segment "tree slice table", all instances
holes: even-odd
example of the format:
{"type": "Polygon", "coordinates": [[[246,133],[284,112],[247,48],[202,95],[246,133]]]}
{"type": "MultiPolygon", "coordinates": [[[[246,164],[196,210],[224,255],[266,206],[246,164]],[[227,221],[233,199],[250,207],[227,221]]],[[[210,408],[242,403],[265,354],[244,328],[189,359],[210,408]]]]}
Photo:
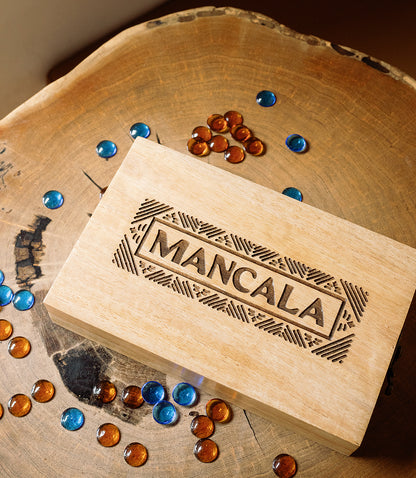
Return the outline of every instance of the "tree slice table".
{"type": "MultiPolygon", "coordinates": [[[[151,129],[150,139],[185,153],[193,127],[204,124],[209,114],[236,110],[242,113],[246,123],[267,145],[267,153],[260,157],[248,156],[241,164],[229,164],[219,152],[200,159],[280,192],[289,185],[300,189],[307,203],[409,245],[416,246],[415,82],[411,78],[382,62],[355,51],[313,37],[300,35],[262,15],[230,8],[205,7],[171,15],[131,28],[105,44],[67,75],[44,89],[0,122],[1,268],[11,289],[30,288],[37,298],[34,308],[22,313],[9,304],[0,311],[0,318],[11,321],[15,335],[28,337],[33,347],[27,358],[15,359],[7,353],[7,341],[0,342],[0,402],[5,409],[1,422],[0,476],[141,476],[272,477],[272,458],[283,452],[296,458],[300,477],[415,476],[415,384],[411,367],[415,362],[416,321],[414,303],[402,333],[400,355],[390,370],[361,447],[352,457],[346,457],[234,406],[232,422],[217,425],[213,438],[221,449],[218,459],[210,465],[198,462],[192,454],[196,438],[191,434],[189,410],[180,407],[180,420],[174,427],[163,427],[152,420],[150,405],[134,410],[125,408],[119,399],[124,386],[157,379],[171,392],[178,379],[167,376],[52,324],[41,302],[99,201],[100,190],[106,187],[132,144],[128,129],[136,122],[145,122],[151,129]],[[16,393],[30,394],[31,386],[39,379],[48,379],[57,387],[53,401],[44,404],[33,401],[31,413],[19,419],[7,413],[7,400],[16,393]],[[123,448],[131,442],[142,442],[149,451],[148,461],[142,468],[134,469],[123,461],[123,448]],[[105,422],[115,423],[122,433],[119,445],[104,449],[96,440],[96,429],[105,422]],[[101,406],[92,395],[93,384],[104,378],[114,382],[120,395],[112,402],[101,406]],[[67,407],[79,407],[85,414],[85,425],[78,431],[66,431],[60,424],[60,415],[67,407]],[[285,138],[295,132],[307,138],[309,150],[298,155],[286,149],[285,138]],[[52,189],[64,193],[63,207],[51,211],[42,205],[42,195],[52,189]],[[96,154],[95,147],[104,138],[116,142],[118,153],[107,161],[96,154]],[[275,92],[277,104],[267,108],[257,105],[256,96],[262,89],[275,92]]],[[[210,396],[201,391],[195,410],[201,413],[210,396]]],[[[386,293],[395,285],[386,281],[386,293]]]]}

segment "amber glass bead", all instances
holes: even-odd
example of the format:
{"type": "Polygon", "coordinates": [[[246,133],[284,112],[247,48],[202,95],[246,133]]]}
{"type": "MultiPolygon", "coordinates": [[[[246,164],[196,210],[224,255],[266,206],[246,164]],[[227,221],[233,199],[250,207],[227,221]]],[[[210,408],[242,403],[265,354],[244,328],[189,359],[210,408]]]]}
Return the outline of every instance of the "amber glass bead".
{"type": "Polygon", "coordinates": [[[227,132],[229,128],[228,125],[227,120],[222,115],[218,114],[213,114],[208,117],[207,122],[208,126],[214,131],[218,133],[223,133],[227,132]]]}
{"type": "Polygon", "coordinates": [[[206,405],[206,410],[208,417],[215,421],[222,423],[226,423],[231,419],[232,415],[231,407],[224,401],[217,398],[215,398],[208,401],[206,405]]]}
{"type": "Polygon", "coordinates": [[[31,391],[31,395],[34,400],[41,403],[45,403],[49,401],[54,397],[55,391],[54,385],[48,380],[41,379],[36,382],[33,386],[31,391]]]}
{"type": "Polygon", "coordinates": [[[140,387],[132,385],[125,388],[122,393],[121,399],[124,404],[128,407],[134,409],[138,408],[143,404],[144,400],[142,396],[140,387]]]}
{"type": "Polygon", "coordinates": [[[273,465],[272,465],[274,473],[280,478],[290,478],[295,475],[297,470],[297,466],[296,462],[292,456],[285,454],[279,454],[273,461],[273,465]]]}
{"type": "Polygon", "coordinates": [[[242,124],[241,125],[237,125],[232,128],[231,129],[231,134],[234,139],[240,142],[244,142],[246,141],[253,136],[251,130],[246,126],[242,124]]]}
{"type": "Polygon", "coordinates": [[[212,134],[211,130],[208,127],[204,126],[199,126],[193,129],[191,137],[199,141],[202,141],[207,142],[211,140],[212,134]]]}
{"type": "Polygon", "coordinates": [[[253,138],[249,138],[245,143],[244,141],[244,147],[247,153],[248,153],[255,156],[259,156],[265,153],[265,146],[263,142],[259,139],[255,137],[251,137],[253,138]]]}
{"type": "Polygon", "coordinates": [[[98,441],[102,446],[106,447],[110,447],[114,446],[118,444],[120,440],[120,432],[119,428],[115,425],[110,423],[106,423],[102,425],[97,429],[96,437],[98,441]]]}
{"type": "Polygon", "coordinates": [[[117,394],[117,390],[115,386],[112,382],[104,380],[95,385],[93,389],[93,394],[95,398],[103,403],[107,403],[112,402],[115,398],[117,394]]]}
{"type": "Polygon", "coordinates": [[[214,152],[224,152],[229,146],[229,144],[228,139],[221,135],[214,135],[209,143],[209,145],[210,149],[214,152]]]}
{"type": "Polygon", "coordinates": [[[8,405],[8,409],[10,413],[14,416],[18,417],[22,417],[26,415],[30,412],[31,408],[31,401],[29,397],[23,394],[16,394],[9,399],[8,405]]]}
{"type": "Polygon", "coordinates": [[[124,453],[124,459],[129,465],[134,467],[138,467],[142,465],[147,461],[148,455],[147,449],[140,443],[135,442],[130,444],[125,448],[124,453]]]}
{"type": "Polygon", "coordinates": [[[22,358],[26,357],[29,353],[31,349],[31,345],[28,339],[24,337],[15,337],[9,341],[8,347],[8,351],[11,356],[15,358],[22,358]]]}
{"type": "Polygon", "coordinates": [[[198,460],[204,463],[208,463],[212,462],[217,458],[218,454],[218,447],[216,443],[207,437],[206,439],[201,439],[195,444],[194,449],[194,454],[198,460]]]}
{"type": "Polygon", "coordinates": [[[203,415],[198,415],[192,420],[190,428],[192,433],[198,438],[208,438],[214,433],[215,427],[213,420],[207,416],[203,415]]]}
{"type": "Polygon", "coordinates": [[[10,322],[6,320],[2,319],[1,321],[0,319],[0,341],[2,341],[6,340],[11,336],[13,332],[13,328],[10,322]]]}
{"type": "Polygon", "coordinates": [[[188,142],[187,144],[189,152],[197,156],[205,156],[209,154],[210,153],[210,149],[207,143],[203,141],[199,141],[193,138],[191,138],[188,142]]]}
{"type": "Polygon", "coordinates": [[[0,420],[2,418],[3,414],[3,407],[0,403],[0,420]]]}
{"type": "Polygon", "coordinates": [[[235,111],[229,111],[224,114],[224,118],[225,118],[230,129],[232,127],[243,123],[243,117],[239,112],[235,111]]]}
{"type": "Polygon", "coordinates": [[[243,161],[245,157],[245,153],[244,153],[243,149],[237,146],[231,146],[224,152],[224,157],[228,162],[233,163],[239,163],[243,161]]]}

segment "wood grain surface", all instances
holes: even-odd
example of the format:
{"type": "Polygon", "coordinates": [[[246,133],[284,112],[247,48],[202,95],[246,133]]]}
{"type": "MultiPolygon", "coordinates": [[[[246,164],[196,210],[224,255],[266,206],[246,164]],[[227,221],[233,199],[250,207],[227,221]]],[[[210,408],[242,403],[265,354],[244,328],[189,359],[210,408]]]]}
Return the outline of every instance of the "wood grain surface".
{"type": "MultiPolygon", "coordinates": [[[[0,122],[1,265],[6,281],[14,290],[30,287],[36,298],[35,308],[20,313],[10,305],[1,309],[0,316],[13,322],[15,336],[24,335],[33,343],[29,357],[17,361],[7,354],[7,342],[1,342],[0,402],[4,407],[13,393],[29,393],[33,383],[42,377],[54,382],[57,396],[48,404],[35,403],[28,417],[14,418],[6,411],[1,421],[0,473],[4,476],[215,476],[272,477],[271,460],[279,453],[289,453],[298,460],[298,476],[343,477],[415,476],[415,388],[412,371],[415,361],[415,302],[411,308],[402,333],[400,353],[387,376],[362,446],[348,458],[235,406],[232,422],[218,427],[214,436],[221,454],[213,464],[200,464],[191,453],[195,441],[189,430],[190,417],[184,411],[177,426],[165,429],[152,420],[150,407],[127,411],[118,399],[107,406],[98,406],[91,394],[94,382],[103,377],[113,380],[118,388],[156,378],[170,391],[177,381],[52,324],[41,302],[99,201],[99,189],[106,187],[132,144],[128,128],[140,120],[151,126],[151,139],[184,153],[193,127],[204,123],[209,114],[235,109],[243,113],[246,123],[267,145],[267,154],[236,165],[226,163],[221,155],[211,154],[202,160],[280,192],[286,186],[296,186],[304,193],[304,202],[415,248],[416,244],[414,130],[416,103],[415,81],[381,61],[313,37],[305,37],[260,15],[233,9],[208,7],[172,15],[129,29],[103,46],[70,73],[42,91],[0,122]],[[149,450],[149,461],[136,471],[123,461],[123,447],[133,441],[141,441],[149,450]],[[99,425],[111,421],[119,426],[122,436],[120,444],[108,450],[100,446],[94,436],[99,425]],[[77,432],[66,432],[58,422],[63,409],[76,405],[86,413],[85,426],[77,432]],[[289,133],[301,133],[311,145],[306,155],[296,155],[286,149],[283,142],[289,133]],[[42,195],[52,188],[64,193],[64,207],[50,212],[42,204],[42,195]],[[107,160],[98,157],[94,147],[103,139],[111,139],[119,146],[117,155],[107,160]],[[278,100],[273,108],[261,108],[255,101],[258,90],[274,90],[278,100]]],[[[196,410],[201,412],[210,396],[202,392],[196,410]]],[[[386,277],[386,293],[396,285],[386,277]]]]}

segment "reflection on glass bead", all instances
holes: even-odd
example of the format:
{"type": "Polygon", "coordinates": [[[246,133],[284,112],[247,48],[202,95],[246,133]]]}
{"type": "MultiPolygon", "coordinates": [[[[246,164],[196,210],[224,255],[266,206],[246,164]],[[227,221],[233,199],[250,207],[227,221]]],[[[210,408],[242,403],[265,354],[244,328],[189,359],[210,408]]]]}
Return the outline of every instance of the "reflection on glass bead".
{"type": "Polygon", "coordinates": [[[6,285],[1,285],[0,288],[0,306],[4,306],[9,304],[12,300],[14,295],[11,289],[11,288],[6,285]]]}
{"type": "Polygon", "coordinates": [[[201,439],[195,444],[194,449],[194,454],[198,460],[204,463],[211,463],[217,458],[218,454],[218,447],[216,443],[207,437],[206,439],[201,439]]]}
{"type": "Polygon", "coordinates": [[[4,280],[4,274],[0,269],[0,286],[3,282],[4,280]]]}
{"type": "Polygon", "coordinates": [[[209,143],[209,147],[212,151],[217,153],[222,152],[224,152],[229,146],[229,144],[228,139],[221,135],[214,135],[209,143]]]}
{"type": "Polygon", "coordinates": [[[11,323],[7,320],[4,319],[0,320],[0,341],[2,341],[6,340],[11,336],[13,332],[13,328],[11,323]]]}
{"type": "Polygon", "coordinates": [[[105,423],[98,428],[96,434],[97,439],[100,444],[105,447],[110,447],[114,446],[118,444],[120,440],[120,432],[119,428],[115,425],[110,423],[105,423]]]}
{"type": "Polygon", "coordinates": [[[153,410],[153,417],[156,422],[163,425],[168,425],[172,424],[176,421],[177,417],[177,412],[175,406],[167,400],[162,400],[154,405],[153,410]]]}
{"type": "Polygon", "coordinates": [[[143,399],[140,387],[132,385],[125,388],[122,392],[121,399],[124,404],[128,407],[134,409],[140,407],[143,403],[144,399],[143,399]]]}
{"type": "Polygon", "coordinates": [[[225,151],[224,155],[225,159],[229,162],[234,164],[242,162],[244,160],[245,156],[243,149],[237,146],[231,146],[225,151]]]}
{"type": "Polygon", "coordinates": [[[300,201],[301,201],[303,200],[303,196],[301,192],[301,191],[294,187],[287,187],[289,188],[285,188],[282,192],[282,194],[297,200],[300,201]]]}
{"type": "Polygon", "coordinates": [[[63,194],[58,191],[54,190],[50,190],[43,195],[42,201],[45,207],[49,209],[56,209],[62,206],[64,199],[63,194]]]}
{"type": "Polygon", "coordinates": [[[192,406],[195,402],[197,398],[197,394],[195,388],[191,385],[187,383],[183,382],[177,384],[174,388],[172,392],[172,397],[175,402],[180,405],[185,406],[192,406]]]}
{"type": "Polygon", "coordinates": [[[24,358],[30,353],[31,347],[29,340],[24,337],[17,336],[10,340],[8,346],[8,351],[10,355],[14,358],[24,358]]]}
{"type": "Polygon", "coordinates": [[[208,126],[214,131],[218,133],[223,133],[227,132],[229,128],[228,125],[227,120],[222,115],[218,114],[213,114],[208,117],[207,122],[208,126]]]}
{"type": "Polygon", "coordinates": [[[244,142],[248,140],[248,139],[252,137],[252,133],[250,129],[246,126],[242,124],[241,125],[237,125],[232,128],[231,130],[231,134],[233,138],[240,142],[244,142]]]}
{"type": "Polygon", "coordinates": [[[114,156],[117,152],[117,147],[115,143],[109,140],[102,140],[96,147],[96,151],[98,155],[99,156],[107,159],[114,156]]]}
{"type": "Polygon", "coordinates": [[[96,384],[93,389],[93,395],[95,398],[103,403],[107,403],[112,402],[115,398],[117,394],[117,390],[115,386],[111,381],[103,380],[96,384]]]}
{"type": "Polygon", "coordinates": [[[207,127],[205,126],[199,126],[193,129],[191,137],[197,140],[198,141],[208,142],[211,140],[212,136],[211,130],[207,127]]]}
{"type": "Polygon", "coordinates": [[[232,416],[232,412],[230,406],[226,402],[222,400],[217,398],[213,398],[207,402],[206,406],[206,410],[207,416],[213,420],[221,423],[225,423],[229,421],[232,416]]]}
{"type": "Polygon", "coordinates": [[[131,137],[135,139],[135,138],[140,137],[147,138],[150,134],[150,129],[148,125],[144,123],[140,122],[133,124],[130,129],[130,133],[131,137]]]}
{"type": "Polygon", "coordinates": [[[72,407],[67,409],[62,413],[61,420],[61,425],[67,430],[71,431],[75,431],[79,429],[83,426],[85,420],[83,412],[77,408],[72,407]]]}
{"type": "Polygon", "coordinates": [[[9,399],[8,406],[8,410],[13,416],[20,417],[26,416],[30,411],[32,406],[31,401],[29,397],[23,394],[16,394],[9,399]]]}
{"type": "Polygon", "coordinates": [[[306,141],[301,135],[297,134],[290,134],[286,139],[285,143],[289,150],[290,150],[297,153],[301,153],[306,151],[307,147],[307,143],[306,141]]]}
{"type": "Polygon", "coordinates": [[[279,454],[273,461],[273,465],[272,465],[274,473],[280,478],[290,478],[294,476],[297,470],[297,466],[296,462],[292,456],[285,454],[279,454]]]}
{"type": "Polygon", "coordinates": [[[0,420],[2,418],[3,414],[3,407],[0,403],[0,420]]]}
{"type": "Polygon", "coordinates": [[[33,386],[31,391],[31,395],[34,400],[40,403],[45,403],[50,401],[54,397],[55,391],[54,385],[48,380],[41,379],[36,382],[33,386]]]}
{"type": "Polygon", "coordinates": [[[263,90],[258,93],[256,97],[256,100],[259,105],[265,107],[269,107],[273,106],[276,102],[276,97],[274,93],[270,91],[266,90],[263,90]]]}
{"type": "Polygon", "coordinates": [[[232,111],[229,111],[224,114],[224,118],[225,118],[229,127],[230,128],[231,128],[236,125],[244,123],[243,122],[243,117],[239,112],[231,110],[232,111]]]}
{"type": "Polygon", "coordinates": [[[244,144],[244,149],[245,147],[246,152],[254,156],[259,156],[265,153],[265,146],[263,142],[259,139],[255,137],[252,137],[247,140],[244,144]]]}
{"type": "Polygon", "coordinates": [[[213,434],[215,430],[215,426],[213,421],[208,416],[202,415],[198,415],[192,420],[190,428],[192,433],[198,438],[208,438],[213,434]]]}
{"type": "Polygon", "coordinates": [[[141,390],[142,396],[145,401],[150,404],[154,405],[163,399],[165,395],[165,391],[163,387],[159,382],[155,381],[147,381],[143,386],[141,390]]]}
{"type": "Polygon", "coordinates": [[[207,155],[211,152],[207,143],[203,141],[199,141],[193,138],[192,138],[188,141],[187,145],[189,152],[197,156],[205,156],[207,155]]]}
{"type": "Polygon", "coordinates": [[[137,467],[141,466],[147,461],[148,455],[147,449],[140,443],[135,442],[130,444],[125,448],[124,453],[124,459],[130,466],[137,467]]]}
{"type": "Polygon", "coordinates": [[[34,304],[35,300],[34,295],[28,290],[21,290],[17,292],[16,292],[13,298],[13,303],[14,307],[18,310],[23,311],[30,309],[34,304]]]}

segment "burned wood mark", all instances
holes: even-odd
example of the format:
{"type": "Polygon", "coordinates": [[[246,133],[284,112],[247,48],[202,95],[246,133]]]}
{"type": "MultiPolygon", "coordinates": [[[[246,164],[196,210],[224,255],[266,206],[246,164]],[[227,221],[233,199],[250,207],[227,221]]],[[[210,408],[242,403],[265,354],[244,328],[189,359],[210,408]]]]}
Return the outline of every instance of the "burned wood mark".
{"type": "Polygon", "coordinates": [[[373,60],[369,57],[363,57],[361,60],[362,62],[371,67],[383,73],[388,73],[391,71],[385,67],[378,62],[373,60]]]}
{"type": "Polygon", "coordinates": [[[338,53],[342,55],[349,56],[354,56],[355,54],[354,52],[349,50],[334,43],[330,43],[331,47],[338,53]]]}
{"type": "Polygon", "coordinates": [[[42,239],[42,234],[52,219],[44,216],[36,216],[35,221],[29,226],[27,230],[21,230],[16,237],[14,250],[16,269],[16,278],[17,284],[27,287],[31,287],[35,279],[39,278],[42,274],[40,263],[43,253],[44,245],[42,239]]]}
{"type": "MultiPolygon", "coordinates": [[[[0,161],[0,190],[6,188],[6,186],[5,177],[10,170],[14,167],[12,163],[9,163],[5,161],[0,161]]],[[[1,145],[0,146],[0,154],[4,153],[5,152],[6,148],[1,145]]]]}

